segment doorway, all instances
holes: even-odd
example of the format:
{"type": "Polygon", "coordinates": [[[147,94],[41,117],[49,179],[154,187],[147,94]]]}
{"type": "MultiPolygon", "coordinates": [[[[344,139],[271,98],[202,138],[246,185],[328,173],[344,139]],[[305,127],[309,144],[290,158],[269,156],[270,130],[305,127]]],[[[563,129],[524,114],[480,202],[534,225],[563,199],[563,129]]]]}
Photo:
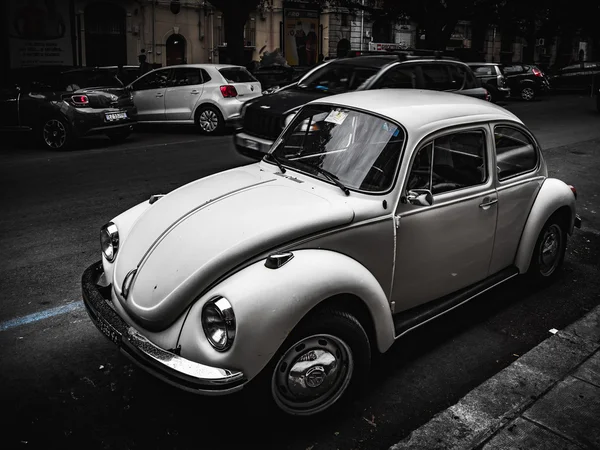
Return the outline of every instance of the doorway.
{"type": "Polygon", "coordinates": [[[185,64],[187,63],[186,54],[186,40],[182,35],[178,34],[173,34],[167,39],[166,44],[166,65],[168,66],[172,65],[185,64]]]}
{"type": "Polygon", "coordinates": [[[123,8],[113,3],[107,2],[97,2],[89,5],[84,11],[85,27],[86,66],[102,66],[125,65],[127,62],[127,46],[125,29],[126,17],[126,13],[123,8]]]}

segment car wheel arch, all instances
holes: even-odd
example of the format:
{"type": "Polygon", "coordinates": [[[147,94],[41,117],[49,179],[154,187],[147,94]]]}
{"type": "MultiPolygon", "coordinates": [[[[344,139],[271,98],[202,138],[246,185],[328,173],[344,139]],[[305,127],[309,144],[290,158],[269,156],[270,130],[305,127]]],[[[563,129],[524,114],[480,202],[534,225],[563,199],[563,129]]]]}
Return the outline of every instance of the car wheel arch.
{"type": "Polygon", "coordinates": [[[558,179],[548,178],[544,182],[537,195],[530,212],[522,232],[515,259],[515,264],[521,274],[525,273],[528,271],[533,253],[539,234],[548,220],[555,215],[560,215],[565,222],[565,226],[567,234],[572,234],[574,225],[575,215],[575,198],[568,185],[558,179]]]}
{"type": "Polygon", "coordinates": [[[194,121],[197,125],[199,118],[199,114],[202,109],[203,108],[208,106],[211,107],[215,108],[218,110],[222,117],[224,117],[224,113],[223,112],[217,103],[210,102],[205,100],[196,105],[193,116],[194,117],[194,121]]]}

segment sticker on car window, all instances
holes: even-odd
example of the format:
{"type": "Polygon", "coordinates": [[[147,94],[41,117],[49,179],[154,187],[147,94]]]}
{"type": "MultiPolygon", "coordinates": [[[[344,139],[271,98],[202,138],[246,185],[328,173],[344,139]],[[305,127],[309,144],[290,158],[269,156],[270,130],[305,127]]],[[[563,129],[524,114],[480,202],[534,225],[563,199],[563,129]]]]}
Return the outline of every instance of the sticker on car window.
{"type": "Polygon", "coordinates": [[[344,121],[348,115],[348,114],[342,111],[338,110],[334,110],[329,113],[329,115],[325,118],[325,122],[333,123],[339,125],[341,125],[344,121]]]}

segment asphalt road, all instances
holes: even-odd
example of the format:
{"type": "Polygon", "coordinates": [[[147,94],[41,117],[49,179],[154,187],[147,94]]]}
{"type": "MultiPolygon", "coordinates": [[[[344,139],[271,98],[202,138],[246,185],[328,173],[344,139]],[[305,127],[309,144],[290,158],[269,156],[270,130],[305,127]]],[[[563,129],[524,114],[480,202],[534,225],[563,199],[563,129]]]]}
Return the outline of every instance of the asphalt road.
{"type": "Polygon", "coordinates": [[[585,224],[570,241],[564,269],[556,283],[544,290],[534,289],[517,280],[409,334],[375,362],[367,392],[341,414],[313,421],[264,416],[260,404],[246,403],[244,395],[225,398],[204,398],[181,392],[155,380],[128,362],[92,325],[80,303],[80,277],[85,267],[99,259],[98,230],[110,218],[156,193],[165,193],[194,179],[251,161],[236,154],[229,136],[206,138],[186,129],[156,128],[137,133],[125,144],[111,145],[103,138],[89,140],[80,150],[53,154],[13,138],[0,148],[0,391],[4,412],[2,448],[213,449],[217,448],[338,449],[383,449],[396,442],[548,336],[550,328],[562,328],[600,303],[600,200],[600,118],[591,99],[579,96],[556,96],[531,103],[512,102],[505,105],[527,123],[543,144],[550,173],[578,187],[578,207],[585,224]]]}

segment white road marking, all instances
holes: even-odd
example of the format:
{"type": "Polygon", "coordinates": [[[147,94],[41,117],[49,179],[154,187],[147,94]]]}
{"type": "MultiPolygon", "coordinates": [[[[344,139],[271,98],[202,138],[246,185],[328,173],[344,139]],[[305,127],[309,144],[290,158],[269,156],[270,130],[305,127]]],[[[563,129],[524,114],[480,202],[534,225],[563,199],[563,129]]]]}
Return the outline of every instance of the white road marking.
{"type": "Polygon", "coordinates": [[[0,323],[0,332],[24,325],[42,320],[59,315],[85,308],[82,301],[76,301],[64,305],[13,319],[8,320],[0,323]]]}

